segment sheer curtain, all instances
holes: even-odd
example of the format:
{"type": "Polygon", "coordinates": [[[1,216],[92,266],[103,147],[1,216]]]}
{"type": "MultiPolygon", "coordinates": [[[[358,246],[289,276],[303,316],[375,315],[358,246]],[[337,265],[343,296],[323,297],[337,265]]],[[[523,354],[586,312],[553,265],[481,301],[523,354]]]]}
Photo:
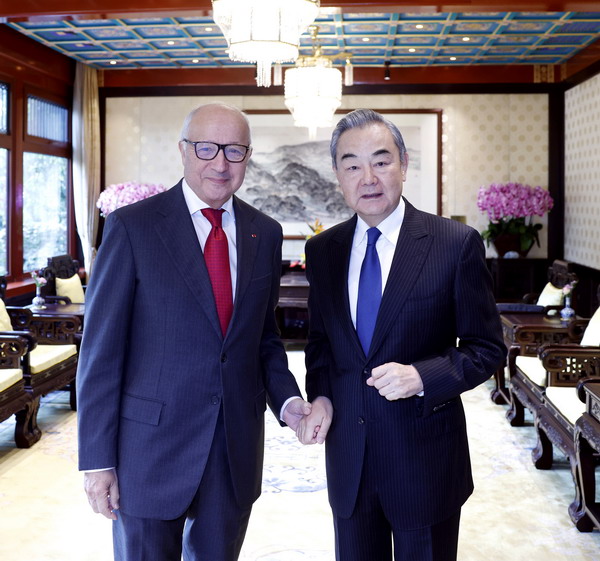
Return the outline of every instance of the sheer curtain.
{"type": "Polygon", "coordinates": [[[73,105],[73,120],[72,124],[73,138],[73,179],[75,218],[78,232],[81,242],[88,280],[92,270],[96,252],[95,244],[99,221],[99,212],[96,206],[96,202],[100,193],[100,168],[101,164],[98,86],[97,70],[78,62],[76,70],[73,105]]]}

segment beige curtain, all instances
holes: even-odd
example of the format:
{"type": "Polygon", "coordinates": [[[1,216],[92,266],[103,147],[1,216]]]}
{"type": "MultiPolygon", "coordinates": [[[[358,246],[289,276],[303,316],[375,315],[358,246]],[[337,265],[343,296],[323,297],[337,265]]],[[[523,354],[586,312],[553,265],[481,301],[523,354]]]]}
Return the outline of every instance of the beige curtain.
{"type": "Polygon", "coordinates": [[[75,214],[76,224],[82,247],[88,280],[92,270],[96,252],[95,243],[98,230],[99,216],[99,211],[96,206],[96,202],[100,193],[100,168],[101,164],[100,141],[100,130],[97,70],[77,62],[74,91],[72,128],[73,134],[73,181],[75,214]]]}

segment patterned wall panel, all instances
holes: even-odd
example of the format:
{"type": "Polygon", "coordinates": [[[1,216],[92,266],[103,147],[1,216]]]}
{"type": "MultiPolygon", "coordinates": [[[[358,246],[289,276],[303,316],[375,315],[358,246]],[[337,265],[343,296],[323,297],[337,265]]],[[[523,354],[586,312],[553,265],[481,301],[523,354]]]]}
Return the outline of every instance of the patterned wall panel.
{"type": "Polygon", "coordinates": [[[600,270],[600,190],[598,186],[600,174],[600,159],[597,154],[600,143],[600,77],[597,76],[566,92],[565,103],[565,259],[600,270]]]}
{"type": "MultiPolygon", "coordinates": [[[[402,95],[344,96],[342,109],[365,107],[376,109],[443,109],[442,180],[442,214],[466,216],[466,222],[480,231],[486,229],[487,219],[476,207],[478,187],[495,182],[517,181],[548,188],[548,102],[546,94],[510,95],[485,95],[402,95]]],[[[188,112],[198,104],[217,99],[206,97],[151,97],[147,98],[108,98],[107,103],[107,148],[106,179],[108,184],[132,180],[173,185],[181,176],[181,163],[177,147],[182,122],[188,112]]],[[[285,109],[282,98],[274,96],[227,97],[228,102],[244,109],[285,109]]],[[[534,247],[529,257],[546,257],[547,221],[544,216],[540,248],[534,247]]],[[[495,257],[495,251],[490,247],[487,255],[495,257]]]]}

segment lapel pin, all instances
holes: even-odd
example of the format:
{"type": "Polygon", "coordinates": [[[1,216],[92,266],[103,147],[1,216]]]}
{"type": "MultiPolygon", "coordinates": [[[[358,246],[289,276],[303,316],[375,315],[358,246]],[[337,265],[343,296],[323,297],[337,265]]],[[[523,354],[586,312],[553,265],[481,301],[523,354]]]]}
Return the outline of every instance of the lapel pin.
{"type": "Polygon", "coordinates": [[[257,234],[253,233],[251,235],[252,238],[256,238],[257,236],[257,234]]]}

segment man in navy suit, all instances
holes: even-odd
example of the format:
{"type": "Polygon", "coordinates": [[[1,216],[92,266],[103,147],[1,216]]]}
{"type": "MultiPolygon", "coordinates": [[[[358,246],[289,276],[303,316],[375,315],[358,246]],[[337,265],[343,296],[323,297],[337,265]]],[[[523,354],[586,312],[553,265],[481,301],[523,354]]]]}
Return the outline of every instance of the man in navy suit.
{"type": "Polygon", "coordinates": [[[506,355],[480,234],[463,224],[419,211],[401,196],[409,158],[399,129],[376,112],[358,109],[338,122],[331,141],[332,163],[347,204],[357,212],[354,217],[312,238],[306,245],[307,276],[309,281],[309,338],[306,351],[308,397],[314,409],[299,425],[297,433],[303,443],[325,442],[329,499],[333,511],[337,561],[397,561],[452,561],[456,559],[460,510],[473,489],[464,413],[460,394],[487,380],[506,355]]]}
{"type": "Polygon", "coordinates": [[[289,369],[274,317],[280,281],[282,234],[280,224],[233,196],[242,183],[251,153],[248,119],[236,108],[219,103],[199,107],[186,118],[179,144],[185,177],[168,191],[110,213],[87,294],[85,326],[78,373],[79,468],[85,472],[84,484],[92,509],[113,520],[114,558],[120,561],[181,561],[232,561],[238,558],[253,503],[260,494],[263,456],[264,414],[267,402],[280,420],[295,429],[301,417],[310,411],[289,369]],[[221,272],[215,283],[208,247],[211,236],[220,243],[221,272]],[[208,217],[218,214],[221,225],[215,227],[208,217]]]}

